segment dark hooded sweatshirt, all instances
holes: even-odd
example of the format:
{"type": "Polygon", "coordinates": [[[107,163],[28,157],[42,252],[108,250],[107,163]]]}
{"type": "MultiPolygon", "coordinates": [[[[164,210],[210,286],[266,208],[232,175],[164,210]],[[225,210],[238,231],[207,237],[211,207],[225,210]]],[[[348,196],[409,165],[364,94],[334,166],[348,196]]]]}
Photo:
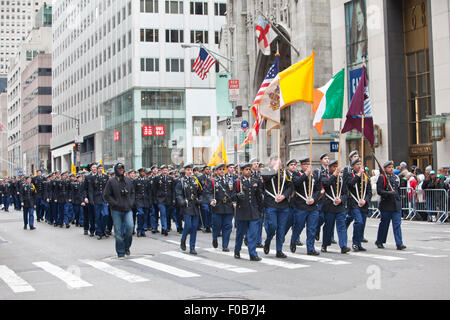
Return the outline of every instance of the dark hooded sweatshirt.
{"type": "Polygon", "coordinates": [[[131,179],[123,175],[119,175],[118,170],[117,164],[114,168],[115,173],[115,177],[108,180],[104,191],[103,196],[105,200],[108,204],[111,210],[125,212],[131,211],[134,205],[135,197],[135,192],[134,185],[131,179]]]}

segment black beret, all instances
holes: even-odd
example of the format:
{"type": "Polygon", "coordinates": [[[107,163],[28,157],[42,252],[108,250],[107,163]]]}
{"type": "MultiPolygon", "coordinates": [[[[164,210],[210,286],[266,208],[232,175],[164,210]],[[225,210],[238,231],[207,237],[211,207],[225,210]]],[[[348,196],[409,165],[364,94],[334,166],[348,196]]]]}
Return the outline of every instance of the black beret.
{"type": "Polygon", "coordinates": [[[328,155],[329,154],[325,153],[320,156],[320,160],[321,160],[325,157],[328,157],[328,155]]]}
{"type": "Polygon", "coordinates": [[[329,162],[329,166],[337,165],[338,164],[338,160],[332,160],[329,162]]]}
{"type": "Polygon", "coordinates": [[[353,166],[358,163],[361,163],[362,162],[361,159],[357,158],[358,159],[354,159],[351,163],[351,166],[353,166]]]}

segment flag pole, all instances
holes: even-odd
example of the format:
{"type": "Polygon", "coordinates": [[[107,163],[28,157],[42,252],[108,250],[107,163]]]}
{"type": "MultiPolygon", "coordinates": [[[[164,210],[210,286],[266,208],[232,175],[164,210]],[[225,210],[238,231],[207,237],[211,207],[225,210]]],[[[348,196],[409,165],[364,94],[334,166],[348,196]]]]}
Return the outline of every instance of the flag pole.
{"type": "MultiPolygon", "coordinates": [[[[278,130],[278,154],[277,152],[278,159],[281,163],[280,151],[281,153],[281,124],[278,130]]],[[[280,169],[282,168],[279,168],[278,171],[278,180],[277,195],[280,196],[280,169]]],[[[279,42],[277,42],[277,51],[275,55],[277,57],[281,56],[280,55],[279,50],[279,42]]],[[[280,108],[280,101],[279,99],[278,107],[280,108]]],[[[281,95],[281,92],[280,93],[281,95]]]]}
{"type": "MultiPolygon", "coordinates": [[[[361,140],[361,157],[362,167],[365,174],[364,159],[364,120],[365,116],[364,111],[361,118],[361,131],[362,135],[361,140]]],[[[364,176],[362,174],[361,176],[361,196],[363,193],[363,180],[364,176]]]]}
{"type": "MultiPolygon", "coordinates": [[[[309,163],[310,166],[312,166],[312,144],[313,128],[312,123],[314,119],[313,116],[313,103],[310,103],[310,144],[309,163]]],[[[312,192],[311,194],[312,175],[312,171],[309,176],[309,185],[308,198],[311,198],[312,192]]]]}
{"type": "MultiPolygon", "coordinates": [[[[340,168],[341,164],[341,145],[342,127],[342,118],[340,119],[339,130],[339,137],[338,154],[338,168],[340,168]]],[[[337,183],[337,187],[336,191],[338,195],[340,194],[339,190],[340,180],[340,174],[338,177],[337,183]]]]}

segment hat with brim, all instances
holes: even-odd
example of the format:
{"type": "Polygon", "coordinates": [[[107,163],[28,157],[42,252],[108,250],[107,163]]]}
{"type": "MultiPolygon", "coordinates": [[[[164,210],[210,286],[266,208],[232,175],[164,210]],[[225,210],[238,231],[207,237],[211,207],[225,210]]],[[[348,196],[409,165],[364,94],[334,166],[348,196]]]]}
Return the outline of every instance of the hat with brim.
{"type": "Polygon", "coordinates": [[[391,165],[394,165],[393,161],[388,161],[383,164],[383,168],[385,168],[391,165]]]}
{"type": "Polygon", "coordinates": [[[289,166],[291,164],[297,164],[297,160],[296,159],[293,159],[289,160],[286,164],[286,166],[289,166]]]}
{"type": "Polygon", "coordinates": [[[169,167],[166,165],[161,165],[160,168],[160,170],[166,169],[169,167]]]}
{"type": "Polygon", "coordinates": [[[299,163],[301,164],[305,164],[309,163],[309,159],[310,161],[309,157],[305,157],[300,159],[299,158],[299,163]]]}
{"type": "Polygon", "coordinates": [[[349,159],[356,155],[358,155],[358,151],[352,151],[349,155],[349,159]]]}
{"type": "Polygon", "coordinates": [[[197,169],[199,168],[197,167],[194,168],[192,163],[188,163],[183,166],[184,169],[188,168],[192,168],[197,169]]]}
{"type": "Polygon", "coordinates": [[[328,157],[328,155],[329,154],[325,153],[321,155],[320,156],[320,160],[321,160],[326,157],[328,157]]]}
{"type": "Polygon", "coordinates": [[[218,169],[226,167],[225,166],[225,164],[219,164],[215,166],[214,169],[214,170],[218,170],[218,169]]]}
{"type": "Polygon", "coordinates": [[[250,163],[245,163],[240,165],[240,169],[243,170],[246,168],[251,168],[252,166],[252,164],[250,163]]]}
{"type": "Polygon", "coordinates": [[[329,162],[329,167],[333,166],[337,166],[338,164],[338,160],[333,160],[329,162]]]}
{"type": "Polygon", "coordinates": [[[357,158],[358,159],[354,159],[351,163],[351,166],[353,166],[358,163],[361,163],[362,162],[361,159],[357,158]]]}

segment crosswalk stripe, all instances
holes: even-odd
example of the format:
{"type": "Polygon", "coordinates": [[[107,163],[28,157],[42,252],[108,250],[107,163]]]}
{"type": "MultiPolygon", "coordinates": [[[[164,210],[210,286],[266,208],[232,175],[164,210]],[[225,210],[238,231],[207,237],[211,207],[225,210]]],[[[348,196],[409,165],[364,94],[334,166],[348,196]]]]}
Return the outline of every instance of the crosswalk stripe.
{"type": "MultiPolygon", "coordinates": [[[[346,254],[363,257],[376,259],[390,261],[396,261],[405,260],[405,258],[392,256],[380,255],[367,253],[357,252],[349,252],[346,254]]],[[[333,253],[340,253],[340,250],[330,249],[327,248],[328,252],[333,253]]]]}
{"type": "MultiPolygon", "coordinates": [[[[340,260],[335,260],[328,258],[326,258],[315,256],[302,255],[298,253],[288,253],[288,256],[291,257],[302,260],[323,263],[333,265],[342,265],[351,264],[351,262],[344,261],[340,260]]],[[[270,250],[269,254],[276,254],[276,250],[270,250]]],[[[261,247],[256,250],[260,251],[263,251],[261,247]]]]}
{"type": "MultiPolygon", "coordinates": [[[[263,257],[263,259],[259,262],[268,265],[280,267],[288,269],[296,269],[310,267],[309,265],[295,264],[282,261],[275,260],[270,258],[263,257]]],[[[217,249],[207,248],[209,249],[205,249],[205,251],[229,256],[233,256],[235,255],[231,252],[226,252],[215,250],[217,249]]],[[[246,259],[250,259],[249,255],[247,254],[241,253],[240,256],[246,259]]]]}
{"type": "Polygon", "coordinates": [[[75,288],[89,287],[93,285],[85,281],[76,275],[70,272],[64,270],[58,266],[57,266],[45,261],[40,262],[33,262],[34,265],[40,268],[58,278],[67,284],[70,288],[75,288]]]}
{"type": "Polygon", "coordinates": [[[162,254],[168,255],[173,257],[182,259],[187,261],[196,262],[208,266],[226,270],[229,271],[239,273],[245,273],[256,272],[256,270],[241,267],[237,267],[233,265],[218,262],[209,260],[199,257],[192,256],[184,253],[174,251],[171,251],[167,252],[163,252],[162,254]]]}
{"type": "Polygon", "coordinates": [[[112,266],[104,262],[99,261],[87,260],[79,260],[82,262],[104,272],[117,277],[130,283],[137,283],[149,281],[149,280],[140,276],[132,274],[126,271],[112,266]]]}
{"type": "Polygon", "coordinates": [[[445,258],[449,256],[445,255],[435,255],[427,254],[417,253],[412,255],[424,257],[435,258],[445,258]]]}
{"type": "Polygon", "coordinates": [[[154,269],[174,275],[178,277],[185,278],[200,277],[200,275],[198,274],[187,271],[181,269],[157,262],[153,261],[143,258],[135,258],[137,259],[132,259],[130,260],[134,262],[154,269]]]}
{"type": "Polygon", "coordinates": [[[4,265],[0,265],[0,277],[13,291],[14,293],[31,292],[36,290],[24,280],[15,273],[15,272],[4,265]]]}

